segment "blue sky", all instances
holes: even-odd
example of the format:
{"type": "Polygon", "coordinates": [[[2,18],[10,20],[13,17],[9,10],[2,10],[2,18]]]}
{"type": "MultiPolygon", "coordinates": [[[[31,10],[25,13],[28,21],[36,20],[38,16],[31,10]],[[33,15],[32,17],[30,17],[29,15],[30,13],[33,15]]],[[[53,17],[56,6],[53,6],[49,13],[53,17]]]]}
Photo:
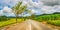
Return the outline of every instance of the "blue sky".
{"type": "MultiPolygon", "coordinates": [[[[31,13],[34,13],[38,15],[46,13],[44,14],[50,14],[56,12],[60,12],[60,0],[23,0],[23,5],[28,4],[28,8],[33,12],[31,13]]],[[[14,13],[11,12],[12,9],[11,9],[15,4],[16,6],[16,2],[17,3],[22,0],[0,0],[0,16],[3,15],[10,16],[14,16],[14,13]],[[6,13],[5,14],[5,12],[6,12],[6,13]]],[[[24,15],[27,16],[28,14],[24,15]]],[[[31,14],[29,14],[29,15],[30,15],[31,14]]]]}

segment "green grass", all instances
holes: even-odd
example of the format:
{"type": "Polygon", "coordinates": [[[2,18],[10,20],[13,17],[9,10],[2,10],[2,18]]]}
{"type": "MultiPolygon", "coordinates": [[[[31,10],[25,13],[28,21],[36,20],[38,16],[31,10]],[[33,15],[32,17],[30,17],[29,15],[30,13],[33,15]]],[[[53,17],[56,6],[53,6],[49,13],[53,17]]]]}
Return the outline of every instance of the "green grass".
{"type": "Polygon", "coordinates": [[[47,23],[58,26],[60,26],[60,20],[51,20],[47,21],[47,23]]]}
{"type": "MultiPolygon", "coordinates": [[[[16,22],[15,18],[11,18],[10,20],[6,21],[4,21],[0,22],[0,28],[4,26],[9,25],[15,23],[16,23],[16,22]]],[[[18,19],[18,22],[20,22],[24,21],[24,19],[18,19]]]]}

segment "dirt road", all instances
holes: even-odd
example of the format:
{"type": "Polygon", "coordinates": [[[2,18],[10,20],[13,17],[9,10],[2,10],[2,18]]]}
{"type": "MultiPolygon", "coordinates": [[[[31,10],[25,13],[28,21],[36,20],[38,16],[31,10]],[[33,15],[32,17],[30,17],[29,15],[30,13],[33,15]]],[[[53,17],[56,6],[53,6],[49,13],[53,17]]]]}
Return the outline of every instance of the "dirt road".
{"type": "Polygon", "coordinates": [[[28,19],[30,20],[23,21],[25,22],[15,24],[8,26],[5,27],[0,30],[55,30],[55,29],[48,27],[45,25],[39,22],[32,20],[28,19]]]}

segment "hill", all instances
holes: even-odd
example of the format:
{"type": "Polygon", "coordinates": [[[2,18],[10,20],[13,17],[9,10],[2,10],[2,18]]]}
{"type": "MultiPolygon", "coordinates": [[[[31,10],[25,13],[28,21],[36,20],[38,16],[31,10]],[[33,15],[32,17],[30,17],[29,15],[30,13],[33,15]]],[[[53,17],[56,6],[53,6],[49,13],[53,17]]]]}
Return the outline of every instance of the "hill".
{"type": "Polygon", "coordinates": [[[37,16],[32,19],[36,20],[60,20],[60,14],[56,14],[54,13],[52,14],[48,14],[36,15],[37,16]]]}
{"type": "Polygon", "coordinates": [[[54,14],[49,14],[37,15],[36,17],[32,18],[33,20],[40,21],[40,22],[45,21],[49,24],[56,25],[56,26],[60,26],[60,14],[52,13],[54,14]]]}

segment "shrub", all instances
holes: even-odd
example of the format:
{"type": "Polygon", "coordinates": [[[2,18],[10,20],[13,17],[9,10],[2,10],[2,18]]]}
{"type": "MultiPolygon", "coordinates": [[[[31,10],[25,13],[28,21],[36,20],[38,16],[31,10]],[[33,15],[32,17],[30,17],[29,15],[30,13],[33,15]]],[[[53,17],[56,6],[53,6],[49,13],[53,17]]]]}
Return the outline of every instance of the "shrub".
{"type": "Polygon", "coordinates": [[[51,20],[47,21],[48,24],[57,25],[55,26],[60,26],[60,20],[51,20]]]}
{"type": "Polygon", "coordinates": [[[0,19],[0,21],[4,21],[8,20],[5,16],[1,16],[0,19]]]}

